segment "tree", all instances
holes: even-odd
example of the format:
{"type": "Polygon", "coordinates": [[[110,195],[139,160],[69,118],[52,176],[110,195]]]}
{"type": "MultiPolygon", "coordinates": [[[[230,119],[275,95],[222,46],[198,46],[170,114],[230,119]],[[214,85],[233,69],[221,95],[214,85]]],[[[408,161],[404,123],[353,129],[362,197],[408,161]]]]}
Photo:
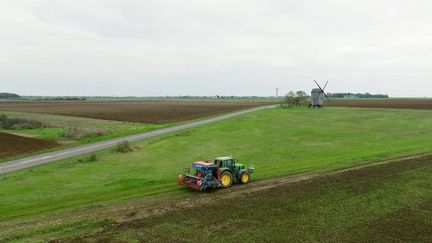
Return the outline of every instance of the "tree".
{"type": "Polygon", "coordinates": [[[302,91],[296,91],[298,92],[291,91],[286,94],[282,103],[281,106],[285,107],[298,106],[307,105],[307,101],[308,97],[306,92],[302,91]]]}
{"type": "Polygon", "coordinates": [[[295,103],[296,93],[295,95],[294,91],[289,91],[285,96],[282,104],[280,105],[285,106],[293,106],[295,103]]]}
{"type": "Polygon", "coordinates": [[[308,101],[308,97],[306,92],[304,91],[298,91],[296,92],[295,105],[298,106],[307,105],[308,101]]]}

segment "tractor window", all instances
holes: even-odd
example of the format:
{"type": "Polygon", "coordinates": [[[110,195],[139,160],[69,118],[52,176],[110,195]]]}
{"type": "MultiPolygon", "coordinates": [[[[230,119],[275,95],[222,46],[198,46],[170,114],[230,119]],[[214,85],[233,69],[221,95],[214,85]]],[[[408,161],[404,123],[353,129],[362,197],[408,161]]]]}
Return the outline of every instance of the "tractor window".
{"type": "Polygon", "coordinates": [[[232,160],[226,160],[225,163],[225,167],[231,168],[232,166],[232,160]]]}

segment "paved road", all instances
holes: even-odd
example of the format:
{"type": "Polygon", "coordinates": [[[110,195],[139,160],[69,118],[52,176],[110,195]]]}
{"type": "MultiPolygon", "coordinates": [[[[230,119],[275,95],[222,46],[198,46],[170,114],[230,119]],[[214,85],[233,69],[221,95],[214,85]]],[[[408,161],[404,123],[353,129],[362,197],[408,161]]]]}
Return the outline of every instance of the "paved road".
{"type": "Polygon", "coordinates": [[[274,105],[270,106],[263,106],[231,113],[204,120],[178,125],[171,127],[160,129],[142,133],[119,138],[104,141],[86,145],[79,146],[71,148],[48,153],[11,161],[0,163],[0,174],[2,174],[27,168],[75,156],[97,151],[114,146],[120,142],[125,141],[134,141],[174,133],[179,131],[196,127],[216,122],[237,116],[256,111],[273,107],[274,105]]]}

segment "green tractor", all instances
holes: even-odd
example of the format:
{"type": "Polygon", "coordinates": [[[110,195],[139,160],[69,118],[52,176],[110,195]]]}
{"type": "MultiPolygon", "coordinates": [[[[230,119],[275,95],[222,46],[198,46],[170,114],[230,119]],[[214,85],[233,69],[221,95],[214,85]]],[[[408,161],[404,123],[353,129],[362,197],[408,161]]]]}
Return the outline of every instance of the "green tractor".
{"type": "Polygon", "coordinates": [[[210,188],[225,188],[229,187],[234,183],[247,184],[250,180],[250,176],[256,169],[252,166],[245,167],[231,156],[222,156],[224,157],[219,157],[214,160],[192,162],[192,166],[195,172],[191,174],[190,167],[185,168],[183,174],[179,176],[178,183],[198,190],[204,190],[210,188]]]}

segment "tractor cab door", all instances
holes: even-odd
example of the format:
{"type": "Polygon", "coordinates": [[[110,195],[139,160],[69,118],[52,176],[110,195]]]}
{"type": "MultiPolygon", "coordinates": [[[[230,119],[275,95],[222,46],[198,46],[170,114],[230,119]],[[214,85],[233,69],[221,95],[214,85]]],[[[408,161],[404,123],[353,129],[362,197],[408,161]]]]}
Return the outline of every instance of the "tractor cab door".
{"type": "Polygon", "coordinates": [[[232,160],[234,159],[227,159],[225,160],[217,160],[216,159],[215,164],[217,164],[219,168],[227,168],[231,170],[234,168],[235,164],[236,163],[232,160]]]}
{"type": "Polygon", "coordinates": [[[224,161],[225,166],[223,167],[229,168],[230,170],[234,170],[233,169],[235,165],[235,163],[233,159],[228,159],[224,161]]]}

